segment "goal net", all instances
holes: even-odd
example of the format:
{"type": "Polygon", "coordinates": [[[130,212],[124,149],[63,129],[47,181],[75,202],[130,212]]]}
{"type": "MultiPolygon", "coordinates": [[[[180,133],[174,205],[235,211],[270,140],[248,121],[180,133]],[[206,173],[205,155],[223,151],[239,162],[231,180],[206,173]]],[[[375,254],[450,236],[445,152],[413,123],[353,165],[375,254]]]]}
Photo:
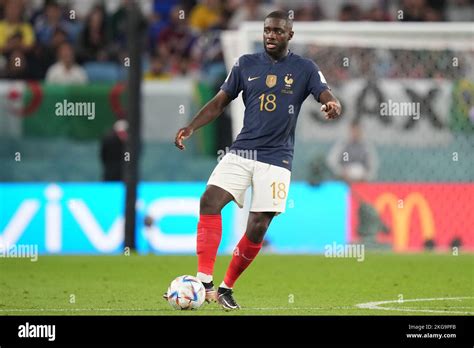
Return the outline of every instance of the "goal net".
{"type": "MultiPolygon", "coordinates": [[[[413,182],[440,181],[472,181],[474,174],[474,160],[472,154],[474,143],[474,31],[471,23],[386,23],[364,22],[351,23],[331,22],[294,22],[294,35],[289,47],[293,52],[314,60],[320,68],[333,92],[340,100],[343,106],[343,116],[340,120],[326,121],[319,110],[320,106],[311,96],[306,100],[300,112],[296,133],[293,178],[303,180],[311,176],[310,165],[314,158],[325,157],[334,143],[348,135],[351,123],[358,121],[365,139],[374,145],[377,151],[377,171],[373,179],[379,181],[409,181],[413,182]]],[[[262,22],[242,23],[240,30],[223,32],[222,38],[226,63],[228,70],[240,55],[263,50],[263,33],[262,22]]],[[[240,96],[231,106],[234,138],[242,127],[244,107],[240,96]]]]}

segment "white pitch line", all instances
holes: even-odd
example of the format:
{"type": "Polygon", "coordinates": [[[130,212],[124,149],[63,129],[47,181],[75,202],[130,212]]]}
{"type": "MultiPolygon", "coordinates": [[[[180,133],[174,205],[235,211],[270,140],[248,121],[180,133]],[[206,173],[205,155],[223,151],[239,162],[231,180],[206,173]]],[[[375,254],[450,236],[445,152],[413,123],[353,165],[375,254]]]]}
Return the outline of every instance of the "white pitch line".
{"type": "MultiPolygon", "coordinates": [[[[438,308],[425,308],[422,310],[430,310],[443,312],[447,312],[448,309],[452,309],[467,308],[473,310],[474,310],[474,307],[453,307],[449,306],[451,307],[446,308],[446,310],[442,310],[438,308]]],[[[419,308],[403,307],[403,309],[410,310],[420,310],[419,308]]]]}
{"type": "MultiPolygon", "coordinates": [[[[297,310],[308,311],[317,310],[321,311],[342,310],[371,309],[416,312],[441,313],[474,314],[474,312],[454,311],[430,309],[400,308],[392,307],[381,307],[380,305],[392,303],[431,301],[456,300],[472,299],[473,297],[453,297],[449,298],[439,298],[417,299],[407,299],[402,301],[396,300],[371,302],[359,304],[352,306],[326,307],[261,307],[257,308],[247,307],[242,308],[241,310],[246,311],[256,310],[260,311],[285,310],[297,310]]],[[[170,309],[162,309],[158,308],[154,309],[136,308],[66,308],[14,308],[10,309],[0,309],[0,313],[3,312],[168,312],[173,311],[170,309]]],[[[203,310],[214,311],[222,311],[221,307],[210,308],[204,307],[203,310]]],[[[454,308],[467,308],[471,309],[474,307],[451,307],[454,308]]]]}
{"type": "Polygon", "coordinates": [[[430,301],[434,301],[457,300],[470,299],[474,298],[474,297],[450,297],[448,298],[437,298],[415,299],[404,299],[403,301],[397,300],[381,301],[356,304],[356,307],[363,309],[369,309],[399,311],[417,312],[440,313],[445,313],[468,314],[474,314],[474,312],[456,311],[425,309],[399,308],[395,307],[382,307],[381,305],[385,304],[396,303],[415,302],[430,301]]]}

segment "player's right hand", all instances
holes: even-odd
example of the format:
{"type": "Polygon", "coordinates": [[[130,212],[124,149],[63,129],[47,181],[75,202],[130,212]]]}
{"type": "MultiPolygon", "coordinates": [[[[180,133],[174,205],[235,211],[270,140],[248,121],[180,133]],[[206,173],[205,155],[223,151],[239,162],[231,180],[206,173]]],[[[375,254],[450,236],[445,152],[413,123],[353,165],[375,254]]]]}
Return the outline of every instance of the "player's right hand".
{"type": "Polygon", "coordinates": [[[341,107],[339,103],[334,101],[328,101],[327,103],[322,105],[321,107],[321,111],[325,113],[325,118],[328,119],[334,119],[340,116],[341,112],[341,107]]]}
{"type": "Polygon", "coordinates": [[[193,129],[189,127],[185,127],[178,130],[175,140],[175,146],[179,148],[180,150],[184,150],[185,148],[184,144],[183,146],[183,141],[191,136],[193,132],[193,129]]]}

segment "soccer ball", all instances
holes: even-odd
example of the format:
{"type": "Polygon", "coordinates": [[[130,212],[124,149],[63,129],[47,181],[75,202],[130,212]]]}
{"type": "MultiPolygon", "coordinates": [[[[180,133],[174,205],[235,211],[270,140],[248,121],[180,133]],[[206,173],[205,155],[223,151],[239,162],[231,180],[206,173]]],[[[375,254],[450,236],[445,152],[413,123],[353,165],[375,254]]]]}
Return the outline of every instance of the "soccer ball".
{"type": "Polygon", "coordinates": [[[176,278],[172,281],[168,289],[167,296],[168,302],[174,309],[181,310],[189,310],[198,309],[203,303],[205,299],[205,289],[201,281],[195,277],[188,275],[184,275],[176,278]]]}

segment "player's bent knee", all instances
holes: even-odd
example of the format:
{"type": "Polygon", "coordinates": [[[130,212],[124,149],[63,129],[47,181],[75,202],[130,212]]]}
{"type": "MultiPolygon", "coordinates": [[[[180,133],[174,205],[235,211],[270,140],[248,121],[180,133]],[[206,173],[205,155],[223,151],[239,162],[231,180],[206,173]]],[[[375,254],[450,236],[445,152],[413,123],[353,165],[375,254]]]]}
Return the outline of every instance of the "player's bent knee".
{"type": "Polygon", "coordinates": [[[206,215],[219,214],[220,210],[216,203],[211,194],[210,195],[207,191],[201,196],[200,203],[200,214],[202,215],[206,215]]]}
{"type": "Polygon", "coordinates": [[[258,213],[251,213],[251,219],[249,220],[249,224],[247,234],[250,240],[255,243],[261,243],[263,240],[265,235],[274,214],[258,213]]]}
{"type": "Polygon", "coordinates": [[[223,207],[227,203],[226,201],[222,202],[217,193],[211,189],[208,188],[201,197],[200,202],[200,214],[205,215],[211,215],[220,214],[223,207]]]}
{"type": "Polygon", "coordinates": [[[201,197],[200,202],[200,214],[209,215],[220,214],[223,207],[233,199],[232,195],[226,191],[218,187],[210,185],[201,197]]]}
{"type": "Polygon", "coordinates": [[[269,225],[268,221],[261,219],[263,220],[257,220],[254,226],[255,226],[255,231],[260,234],[265,234],[265,233],[267,230],[269,225]]]}

